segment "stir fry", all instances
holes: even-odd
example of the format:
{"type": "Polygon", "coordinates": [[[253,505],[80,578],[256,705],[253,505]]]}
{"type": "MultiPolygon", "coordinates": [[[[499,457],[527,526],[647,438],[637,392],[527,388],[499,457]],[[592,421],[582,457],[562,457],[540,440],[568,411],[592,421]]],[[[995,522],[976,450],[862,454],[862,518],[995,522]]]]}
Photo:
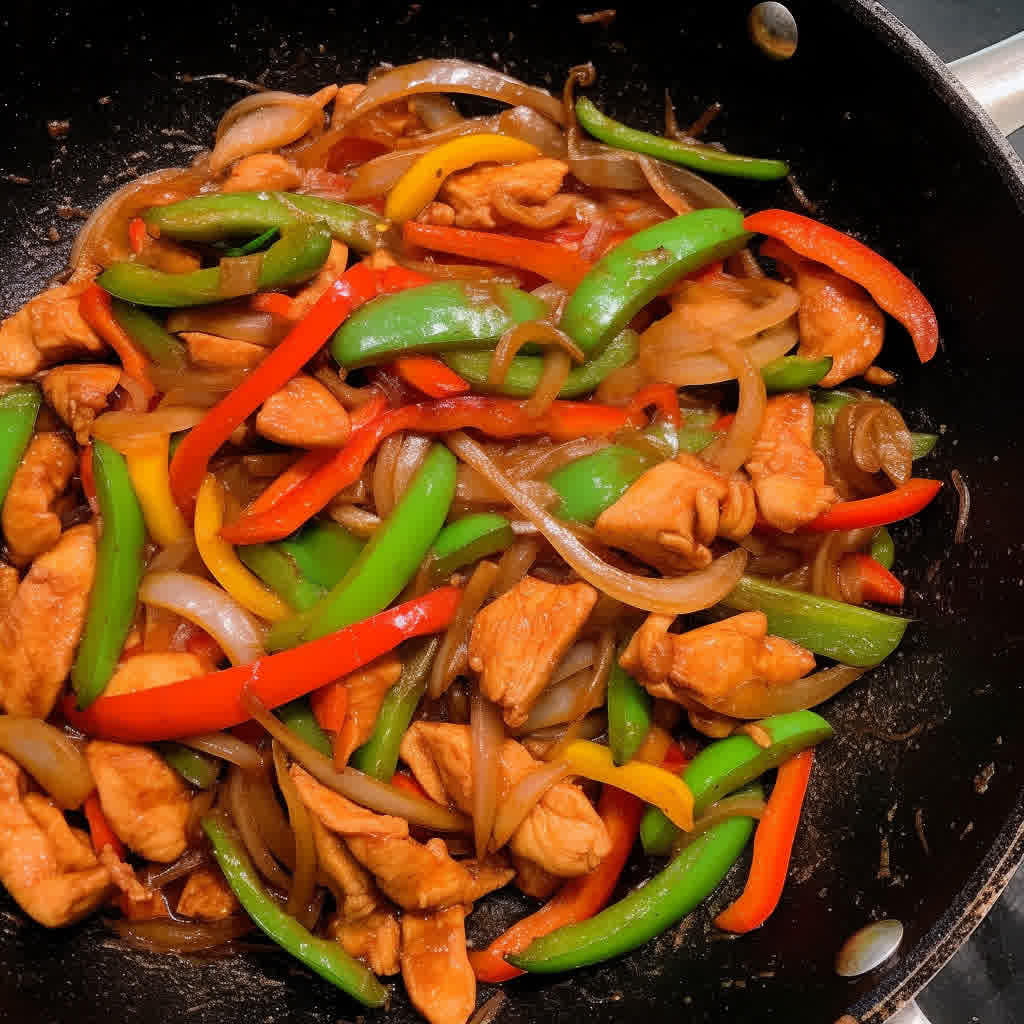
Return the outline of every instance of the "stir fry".
{"type": "Polygon", "coordinates": [[[922,363],[937,352],[935,313],[907,276],[858,241],[808,217],[776,208],[748,214],[698,171],[733,181],[785,177],[784,161],[735,155],[679,130],[670,108],[664,137],[615,121],[575,90],[594,81],[592,66],[571,69],[561,99],[481,65],[429,59],[309,95],[258,91],[232,107],[192,166],[152,172],[114,193],[81,228],[67,275],[0,324],[0,816],[0,881],[30,917],[51,928],[100,912],[127,947],[172,953],[227,955],[256,930],[363,1005],[383,1006],[394,974],[430,1024],[464,1024],[476,1010],[476,985],[590,965],[632,950],[674,925],[712,894],[737,862],[735,900],[716,899],[718,929],[741,934],[761,926],[780,902],[817,747],[833,733],[815,709],[893,653],[907,630],[893,525],[926,509],[941,483],[915,474],[937,437],[914,431],[883,391],[895,378],[880,365],[888,314],[904,328],[922,363]],[[525,915],[488,945],[466,949],[473,905],[508,885],[521,890],[525,915]],[[649,881],[614,901],[623,866],[634,855],[649,861],[649,881]],[[465,118],[451,97],[463,93],[498,101],[493,114],[465,118]]]}

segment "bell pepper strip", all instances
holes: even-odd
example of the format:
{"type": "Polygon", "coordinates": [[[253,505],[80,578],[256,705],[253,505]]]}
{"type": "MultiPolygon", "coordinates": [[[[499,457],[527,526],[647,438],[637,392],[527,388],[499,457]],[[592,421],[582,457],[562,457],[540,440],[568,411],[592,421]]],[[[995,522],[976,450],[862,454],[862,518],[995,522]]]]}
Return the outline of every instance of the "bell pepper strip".
{"type": "Polygon", "coordinates": [[[899,644],[911,620],[784,587],[752,575],[745,575],[722,603],[737,611],[762,611],[767,616],[767,632],[800,644],[816,654],[858,667],[873,667],[890,655],[899,644]]]}
{"type": "Polygon", "coordinates": [[[466,393],[471,389],[469,383],[438,359],[427,356],[404,356],[396,359],[392,365],[395,372],[410,385],[429,397],[440,398],[466,393]]]}
{"type": "Polygon", "coordinates": [[[815,359],[792,355],[781,357],[768,363],[761,367],[761,374],[768,392],[778,392],[802,390],[816,384],[830,371],[833,361],[831,356],[815,359]]]}
{"type": "Polygon", "coordinates": [[[326,593],[326,588],[308,579],[298,568],[294,561],[278,545],[266,544],[239,546],[234,552],[245,567],[287,604],[292,611],[304,611],[314,606],[326,593]]]}
{"type": "MultiPolygon", "coordinates": [[[[225,299],[221,284],[222,267],[218,266],[182,273],[172,273],[148,267],[140,263],[123,262],[114,264],[97,276],[97,282],[102,288],[124,301],[150,307],[183,307],[216,303],[225,299]]],[[[252,290],[272,289],[300,283],[314,276],[324,264],[329,253],[331,238],[327,231],[315,225],[298,225],[285,231],[280,239],[263,254],[258,276],[252,290]]]]}
{"type": "Polygon", "coordinates": [[[223,812],[215,811],[203,816],[202,827],[212,845],[215,859],[228,884],[249,916],[268,937],[310,969],[366,1006],[379,1007],[386,1003],[388,992],[369,969],[346,953],[339,943],[315,936],[277,904],[263,887],[249,857],[228,818],[223,812]]]}
{"type": "Polygon", "coordinates": [[[647,409],[652,407],[657,409],[661,418],[670,426],[677,429],[681,424],[681,416],[677,390],[670,385],[662,382],[648,385],[640,389],[629,401],[628,408],[635,413],[640,413],[647,409]]]}
{"type": "Polygon", "coordinates": [[[142,556],[146,532],[141,508],[134,492],[123,456],[104,442],[95,440],[92,447],[92,463],[102,527],[97,554],[95,579],[90,596],[82,639],[71,673],[71,682],[81,709],[87,708],[103,691],[114,672],[135,613],[138,589],[142,574],[142,556]]]}
{"type": "Polygon", "coordinates": [[[334,452],[330,449],[314,449],[308,451],[276,478],[246,509],[246,514],[256,514],[271,508],[286,495],[303,483],[317,470],[331,460],[334,452]]]}
{"type": "Polygon", "coordinates": [[[310,707],[318,725],[327,733],[339,733],[345,724],[349,702],[349,689],[344,683],[337,681],[314,691],[310,696],[310,707]]]}
{"type": "Polygon", "coordinates": [[[311,708],[311,700],[304,697],[290,702],[278,709],[276,714],[285,726],[324,756],[330,758],[332,754],[331,740],[311,708]]]}
{"type": "Polygon", "coordinates": [[[395,788],[425,800],[430,800],[429,796],[423,788],[411,775],[406,772],[396,772],[390,780],[390,784],[395,788]]]}
{"type": "Polygon", "coordinates": [[[385,696],[378,713],[373,732],[365,743],[353,752],[350,762],[354,768],[383,781],[390,781],[394,775],[397,764],[400,743],[426,690],[433,661],[440,646],[440,640],[437,636],[426,638],[410,649],[403,662],[402,674],[385,696]]]}
{"type": "Polygon", "coordinates": [[[913,461],[927,456],[933,451],[938,441],[938,435],[933,433],[911,432],[911,454],[913,461]]]}
{"type": "Polygon", "coordinates": [[[615,765],[609,748],[587,740],[573,740],[562,752],[561,757],[575,774],[616,787],[634,795],[659,809],[679,828],[688,830],[693,828],[693,795],[685,781],[656,765],[637,762],[630,762],[621,766],[615,765]]]}
{"type": "Polygon", "coordinates": [[[91,512],[95,515],[99,515],[99,504],[96,490],[95,477],[93,470],[92,445],[90,444],[83,447],[80,454],[80,480],[83,492],[91,512]]]}
{"type": "Polygon", "coordinates": [[[339,365],[350,368],[391,361],[401,355],[458,349],[479,348],[493,349],[501,335],[514,326],[528,321],[541,319],[549,313],[549,307],[537,296],[505,284],[483,284],[460,281],[433,281],[419,274],[421,286],[370,303],[338,328],[331,342],[331,353],[339,365]]]}
{"type": "Polygon", "coordinates": [[[77,711],[71,698],[64,702],[65,717],[77,728],[91,736],[127,742],[154,742],[231,728],[251,718],[240,699],[247,684],[268,707],[275,708],[350,673],[392,649],[405,639],[446,629],[454,614],[462,592],[456,587],[443,587],[301,647],[262,658],[250,665],[237,666],[160,687],[99,699],[85,712],[77,711]]]}
{"type": "Polygon", "coordinates": [[[792,849],[814,759],[814,750],[806,750],[780,765],[775,785],[755,833],[751,869],[742,895],[715,918],[715,925],[722,930],[737,933],[746,933],[762,925],[776,908],[784,887],[792,849]]]}
{"type": "Polygon", "coordinates": [[[291,297],[279,292],[265,292],[252,295],[250,303],[252,309],[258,312],[264,312],[285,319],[291,319],[293,307],[291,297]]]}
{"type": "Polygon", "coordinates": [[[254,614],[272,622],[285,618],[289,613],[287,605],[246,568],[230,545],[220,537],[225,511],[225,499],[223,487],[212,474],[208,474],[200,489],[196,506],[194,525],[196,545],[201,558],[214,578],[234,600],[254,614]]]}
{"type": "Polygon", "coordinates": [[[340,525],[329,521],[316,521],[278,543],[277,547],[293,559],[300,571],[309,579],[329,589],[341,580],[349,570],[365,546],[365,542],[350,533],[340,525]]]}
{"type": "Polygon", "coordinates": [[[920,478],[912,478],[904,484],[889,492],[873,497],[836,503],[802,529],[812,532],[820,532],[874,527],[887,525],[910,517],[918,513],[932,501],[942,487],[942,481],[920,478]]]}
{"type": "Polygon", "coordinates": [[[380,525],[342,579],[312,609],[283,621],[268,634],[267,645],[272,650],[323,637],[380,611],[396,598],[415,573],[446,519],[455,492],[456,459],[444,445],[433,445],[388,519],[380,525]]]}
{"type": "Polygon", "coordinates": [[[120,360],[126,376],[137,383],[148,403],[156,394],[156,390],[149,377],[147,361],[133,340],[113,316],[111,295],[98,284],[94,282],[85,289],[79,298],[79,313],[97,335],[113,349],[120,360]]]}
{"type": "Polygon", "coordinates": [[[597,867],[588,874],[565,882],[551,900],[538,911],[520,920],[483,950],[469,952],[469,959],[478,980],[491,983],[507,981],[526,972],[512,966],[504,957],[524,951],[533,941],[562,927],[590,919],[607,904],[635,842],[644,804],[633,796],[611,786],[604,786],[598,803],[598,812],[603,821],[611,844],[609,852],[597,867]]]}
{"type": "Polygon", "coordinates": [[[938,323],[933,308],[915,284],[891,263],[862,243],[847,235],[803,215],[770,208],[747,217],[744,224],[748,231],[763,234],[781,241],[798,254],[821,263],[865,288],[882,309],[901,322],[910,334],[920,361],[927,363],[937,352],[939,334],[938,323]]]}
{"type": "MultiPolygon", "coordinates": [[[[772,741],[770,746],[762,748],[748,736],[739,734],[711,743],[696,755],[684,771],[683,778],[693,793],[695,815],[700,815],[713,803],[759,777],[801,751],[814,746],[833,735],[832,727],[815,712],[799,711],[771,717],[758,723],[772,741]]],[[[667,855],[680,831],[659,809],[651,807],[645,813],[640,832],[644,850],[651,855],[667,855]]]]}
{"type": "Polygon", "coordinates": [[[389,242],[390,225],[383,224],[380,215],[352,205],[312,195],[262,191],[203,195],[163,206],[151,207],[142,218],[155,235],[165,235],[177,240],[208,243],[227,238],[251,238],[274,228],[282,231],[300,225],[319,226],[357,251],[368,252],[389,242]]]}
{"type": "Polygon", "coordinates": [[[42,398],[38,385],[30,383],[16,385],[0,396],[0,507],[2,505],[22,457],[32,437],[42,398]]]}
{"type": "Polygon", "coordinates": [[[858,553],[852,553],[844,556],[842,561],[844,572],[849,568],[854,574],[863,600],[888,605],[902,605],[904,601],[905,589],[901,581],[871,556],[858,553]]]}
{"type": "Polygon", "coordinates": [[[891,570],[895,560],[895,544],[889,531],[883,526],[877,531],[872,540],[869,552],[870,556],[886,570],[891,570]]]}
{"type": "Polygon", "coordinates": [[[504,550],[513,543],[515,536],[508,519],[495,513],[478,513],[466,516],[444,527],[438,535],[430,552],[430,569],[435,579],[444,579],[462,567],[504,550]]]}
{"type": "Polygon", "coordinates": [[[527,402],[468,395],[404,406],[387,412],[364,428],[353,433],[346,445],[327,462],[270,508],[260,512],[245,514],[221,532],[230,543],[247,544],[276,540],[293,532],[324,508],[339,492],[359,478],[364,466],[383,439],[400,430],[412,430],[423,433],[442,433],[467,428],[477,429],[496,439],[546,434],[557,440],[569,440],[580,436],[607,435],[639,421],[628,410],[589,402],[556,401],[540,416],[530,417],[527,402]]]}
{"type": "Polygon", "coordinates": [[[602,962],[637,948],[682,919],[714,891],[746,847],[754,828],[753,818],[736,817],[714,826],[688,844],[660,873],[625,897],[588,920],[563,927],[535,940],[523,952],[507,956],[511,964],[530,973],[554,973],[602,962]]]}
{"type": "Polygon", "coordinates": [[[401,222],[413,219],[435,198],[446,178],[451,174],[483,161],[518,162],[532,159],[540,155],[540,151],[530,143],[505,135],[482,133],[460,137],[435,147],[416,160],[390,190],[386,199],[385,214],[390,220],[401,222]]]}
{"type": "MultiPolygon", "coordinates": [[[[615,370],[622,368],[635,358],[637,346],[637,334],[627,328],[606,345],[598,354],[581,365],[572,368],[558,394],[559,398],[573,398],[588,394],[596,389],[601,382],[615,370]]],[[[518,397],[528,397],[535,392],[542,376],[544,360],[541,356],[520,356],[514,357],[497,393],[518,397]]],[[[440,353],[440,358],[470,383],[477,392],[488,393],[492,391],[489,379],[489,371],[493,353],[489,351],[457,351],[440,353]]]]}
{"type": "Polygon", "coordinates": [[[207,790],[213,787],[219,779],[221,763],[219,759],[176,742],[169,741],[157,744],[157,748],[163,760],[187,782],[198,789],[207,790]]]}
{"type": "Polygon", "coordinates": [[[224,255],[231,257],[245,256],[264,249],[280,233],[278,228],[270,228],[263,232],[242,245],[229,247],[224,250],[224,255]]]}
{"type": "Polygon", "coordinates": [[[206,473],[209,459],[247,417],[257,410],[266,398],[283,387],[320,348],[335,329],[355,309],[388,288],[406,287],[407,278],[373,269],[367,263],[359,263],[342,274],[326,291],[308,313],[240,384],[206,414],[203,420],[189,431],[173,456],[170,469],[171,486],[177,503],[187,518],[191,516],[196,495],[206,473]]]}
{"type": "Polygon", "coordinates": [[[189,537],[189,530],[171,494],[168,470],[169,434],[150,436],[144,444],[134,446],[125,455],[126,466],[136,495],[140,504],[147,529],[151,538],[163,548],[184,542],[189,537]]]}
{"type": "Polygon", "coordinates": [[[652,697],[627,673],[616,663],[609,678],[607,695],[608,741],[615,765],[623,765],[633,759],[649,732],[652,722],[652,697]]]}
{"type": "Polygon", "coordinates": [[[114,298],[111,302],[111,311],[114,319],[128,337],[153,363],[171,370],[185,370],[188,365],[186,348],[178,339],[171,334],[150,314],[141,308],[114,298]]]}
{"type": "Polygon", "coordinates": [[[621,331],[638,312],[673,282],[711,262],[728,256],[742,247],[749,237],[740,213],[729,209],[705,209],[677,216],[636,233],[608,252],[583,279],[570,297],[564,311],[560,326],[587,354],[595,353],[621,331]]]}
{"type": "Polygon", "coordinates": [[[718,436],[716,432],[707,427],[691,426],[687,425],[680,429],[678,436],[679,451],[691,454],[697,454],[713,442],[718,436]]]}
{"type": "Polygon", "coordinates": [[[681,774],[693,759],[686,753],[677,741],[673,741],[669,746],[664,758],[661,763],[661,767],[675,774],[681,774]]]}
{"type": "Polygon", "coordinates": [[[783,160],[756,158],[730,153],[699,142],[686,142],[634,129],[605,115],[585,96],[576,101],[575,109],[578,122],[589,134],[614,147],[645,154],[702,172],[762,180],[773,180],[785,177],[789,167],[783,160]]]}
{"type": "Polygon", "coordinates": [[[141,253],[147,239],[147,232],[145,222],[139,217],[134,217],[129,222],[128,226],[129,244],[132,251],[137,255],[141,253]]]}
{"type": "Polygon", "coordinates": [[[572,461],[561,467],[549,476],[547,481],[562,499],[555,513],[560,518],[592,525],[603,511],[621,497],[633,482],[656,462],[650,455],[625,445],[611,445],[590,455],[572,461]]]}
{"type": "Polygon", "coordinates": [[[127,853],[126,848],[114,831],[104,813],[99,799],[98,792],[94,790],[85,800],[82,807],[88,826],[92,848],[95,854],[99,855],[108,845],[118,859],[125,860],[127,853]]]}
{"type": "Polygon", "coordinates": [[[561,245],[500,233],[477,231],[421,223],[410,220],[403,225],[403,237],[406,242],[436,251],[486,261],[529,271],[570,290],[576,287],[591,268],[591,262],[561,245]]]}

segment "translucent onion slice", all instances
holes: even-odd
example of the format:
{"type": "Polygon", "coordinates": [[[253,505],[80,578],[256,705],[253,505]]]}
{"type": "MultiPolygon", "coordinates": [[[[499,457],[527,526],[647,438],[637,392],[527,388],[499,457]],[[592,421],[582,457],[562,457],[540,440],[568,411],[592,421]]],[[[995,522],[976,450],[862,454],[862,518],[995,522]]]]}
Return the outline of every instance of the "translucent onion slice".
{"type": "Polygon", "coordinates": [[[18,763],[63,810],[80,807],[95,785],[85,758],[78,748],[63,731],[39,719],[12,715],[0,715],[0,750],[18,763]]]}
{"type": "Polygon", "coordinates": [[[263,756],[257,748],[226,732],[217,732],[198,735],[178,740],[181,744],[236,765],[245,772],[254,773],[261,771],[265,764],[263,756]]]}
{"type": "Polygon", "coordinates": [[[502,801],[494,822],[491,846],[492,850],[498,850],[508,842],[533,808],[551,788],[569,776],[570,770],[564,762],[552,761],[534,770],[524,777],[507,795],[502,801]]]}
{"type": "Polygon", "coordinates": [[[750,456],[760,434],[767,406],[767,398],[765,382],[759,370],[752,362],[747,352],[731,342],[723,342],[716,346],[716,352],[729,366],[739,384],[739,401],[734,420],[727,433],[706,455],[708,461],[727,477],[743,466],[750,456]]]}
{"type": "Polygon", "coordinates": [[[480,694],[478,690],[473,690],[470,701],[470,720],[472,779],[472,810],[475,852],[478,859],[482,859],[486,854],[498,812],[499,786],[499,753],[505,739],[504,725],[499,708],[480,694]]]}
{"type": "Polygon", "coordinates": [[[270,151],[300,139],[319,124],[322,128],[322,109],[312,98],[288,93],[264,92],[247,97],[231,108],[222,119],[215,147],[210,158],[210,169],[216,173],[244,156],[270,151]]]}
{"type": "Polygon", "coordinates": [[[762,683],[752,682],[739,687],[725,697],[714,702],[712,710],[737,718],[754,720],[814,707],[835,695],[863,675],[866,669],[839,664],[790,683],[768,686],[762,683]]]}
{"type": "Polygon", "coordinates": [[[155,435],[168,434],[190,429],[202,420],[206,414],[206,409],[193,406],[163,407],[151,413],[143,412],[112,411],[99,416],[93,423],[93,436],[115,447],[155,435]]]}

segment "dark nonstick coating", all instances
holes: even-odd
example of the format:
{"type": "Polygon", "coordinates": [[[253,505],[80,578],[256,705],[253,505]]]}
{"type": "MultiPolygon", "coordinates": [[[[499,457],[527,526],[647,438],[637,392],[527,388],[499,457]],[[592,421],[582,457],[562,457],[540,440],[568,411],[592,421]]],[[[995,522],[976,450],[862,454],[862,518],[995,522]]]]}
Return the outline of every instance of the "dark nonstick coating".
{"type": "MultiPolygon", "coordinates": [[[[951,543],[957,503],[949,485],[925,516],[893,530],[914,624],[898,654],[824,709],[839,736],[821,749],[783,905],[762,930],[728,941],[709,928],[710,916],[738,891],[741,871],[683,924],[625,959],[554,980],[511,984],[502,1022],[619,1021],[832,1021],[845,1011],[879,1022],[937,969],[986,909],[1019,857],[1022,781],[1020,511],[1022,405],[1016,387],[1024,192],[1021,170],[918,42],[873,4],[793,2],[801,30],[799,54],[787,64],[770,64],[745,41],[745,3],[624,4],[611,27],[578,24],[573,4],[361,1],[328,7],[292,2],[262,12],[252,5],[104,10],[96,5],[7,13],[0,85],[1,171],[30,181],[1,180],[3,239],[0,310],[11,313],[62,267],[77,220],[61,218],[71,207],[89,208],[114,187],[138,173],[183,161],[209,143],[219,115],[243,90],[212,75],[226,74],[296,91],[361,78],[376,64],[436,55],[478,59],[557,90],[569,65],[591,58],[599,71],[595,99],[629,121],[656,128],[666,85],[685,119],[716,99],[725,105],[714,136],[740,152],[786,156],[824,219],[873,243],[913,275],[936,305],[944,335],[939,356],[925,368],[915,367],[907,337],[893,325],[882,363],[904,374],[893,395],[914,428],[940,431],[939,451],[922,469],[944,479],[958,466],[971,488],[972,512],[967,544],[951,543]],[[833,974],[834,951],[852,930],[879,917],[898,917],[908,929],[901,954],[880,971],[856,982],[833,974]],[[66,139],[49,138],[47,120],[71,120],[66,139]]],[[[9,901],[0,916],[0,1020],[228,1024],[292,1020],[329,1024],[362,1016],[361,1008],[281,955],[264,951],[202,965],[119,950],[98,922],[52,933],[27,922],[9,901]]],[[[482,905],[471,917],[470,936],[482,944],[527,907],[525,901],[506,894],[482,905]]],[[[796,206],[786,185],[725,183],[745,207],[796,206]]],[[[366,1018],[397,1023],[416,1019],[397,983],[390,1012],[366,1018]]],[[[626,880],[635,884],[648,868],[638,863],[626,880]]]]}

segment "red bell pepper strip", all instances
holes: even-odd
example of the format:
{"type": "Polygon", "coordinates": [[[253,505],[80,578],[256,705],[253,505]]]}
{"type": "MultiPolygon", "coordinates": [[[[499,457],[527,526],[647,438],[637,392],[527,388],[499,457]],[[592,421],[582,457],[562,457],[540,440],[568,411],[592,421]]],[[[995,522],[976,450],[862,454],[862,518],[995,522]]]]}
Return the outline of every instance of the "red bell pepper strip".
{"type": "Polygon", "coordinates": [[[126,376],[137,382],[148,403],[157,393],[148,373],[148,361],[129,336],[113,316],[110,294],[93,282],[79,297],[79,312],[88,325],[112,348],[120,359],[126,376]]]}
{"type": "Polygon", "coordinates": [[[320,348],[337,327],[357,308],[378,295],[419,285],[431,279],[396,266],[380,271],[364,262],[351,267],[332,284],[302,320],[298,321],[282,341],[242,382],[214,407],[186,436],[176,451],[169,468],[171,489],[177,503],[188,518],[192,517],[199,487],[205,476],[210,458],[238,426],[272,394],[281,389],[320,348]]]}
{"type": "Polygon", "coordinates": [[[875,497],[836,503],[803,528],[808,531],[821,532],[883,526],[913,516],[932,501],[942,486],[942,481],[922,478],[912,478],[898,488],[875,497]]]}
{"type": "Polygon", "coordinates": [[[470,385],[461,377],[440,360],[429,356],[412,355],[400,357],[393,362],[392,366],[395,372],[407,383],[421,392],[432,398],[442,398],[470,392],[470,385]]]}
{"type": "Polygon", "coordinates": [[[341,731],[347,716],[349,701],[349,687],[340,681],[335,681],[310,693],[310,707],[318,724],[325,732],[336,733],[341,731]]]}
{"type": "Polygon", "coordinates": [[[252,514],[260,513],[271,508],[284,497],[306,481],[315,472],[327,463],[333,456],[334,452],[330,449],[311,449],[285,470],[248,506],[247,513],[252,514]]]}
{"type": "Polygon", "coordinates": [[[661,763],[661,767],[677,775],[681,774],[688,765],[692,759],[692,754],[688,755],[677,741],[673,741],[669,746],[661,763]]]}
{"type": "Polygon", "coordinates": [[[98,699],[84,712],[77,711],[73,696],[64,701],[64,716],[73,726],[91,736],[133,743],[146,743],[232,728],[250,717],[241,700],[246,685],[270,708],[280,706],[351,672],[392,649],[406,639],[444,629],[453,618],[462,593],[458,587],[443,587],[307,644],[260,659],[249,665],[237,666],[152,689],[98,699]]]}
{"type": "Polygon", "coordinates": [[[193,654],[202,661],[213,666],[220,664],[225,658],[224,653],[212,636],[200,627],[186,620],[183,624],[184,630],[184,647],[187,652],[193,654]]]}
{"type": "Polygon", "coordinates": [[[92,461],[92,444],[82,447],[80,458],[80,480],[83,492],[91,511],[96,516],[99,512],[99,506],[92,461]]]}
{"type": "Polygon", "coordinates": [[[610,851],[593,872],[567,881],[549,902],[537,912],[519,921],[482,951],[469,952],[470,962],[478,979],[487,982],[503,982],[525,973],[508,963],[504,957],[523,951],[535,939],[548,934],[561,927],[588,919],[602,909],[608,901],[635,842],[644,808],[643,802],[628,793],[606,785],[602,791],[598,806],[598,811],[606,827],[611,843],[610,851]]]}
{"type": "Polygon", "coordinates": [[[145,223],[139,216],[131,219],[128,226],[129,241],[132,252],[137,255],[141,253],[144,247],[147,237],[147,231],[145,223]]]}
{"type": "Polygon", "coordinates": [[[743,226],[749,231],[764,234],[783,242],[800,255],[821,263],[865,288],[880,307],[901,322],[910,334],[921,363],[930,360],[937,351],[939,333],[937,318],[931,305],[915,284],[891,263],[873,250],[849,236],[803,215],[770,208],[747,217],[743,226]]]}
{"type": "Polygon", "coordinates": [[[576,253],[558,244],[505,234],[467,230],[456,228],[425,224],[410,220],[403,225],[403,237],[406,242],[437,251],[486,261],[533,272],[568,289],[574,289],[591,268],[592,264],[576,253]]]}
{"type": "Polygon", "coordinates": [[[667,383],[655,383],[642,388],[633,396],[628,405],[631,415],[639,415],[648,407],[653,406],[657,408],[662,416],[673,426],[677,428],[681,425],[681,416],[677,390],[667,383]]]}
{"type": "Polygon", "coordinates": [[[97,792],[94,790],[86,799],[82,808],[87,821],[91,842],[94,852],[98,856],[106,846],[110,846],[115,855],[122,861],[127,856],[125,847],[110,825],[102,809],[97,792]]]}
{"type": "Polygon", "coordinates": [[[286,319],[291,319],[292,300],[289,296],[278,292],[266,292],[253,295],[250,304],[254,310],[271,314],[286,319]]]}
{"type": "Polygon", "coordinates": [[[784,887],[794,840],[814,758],[813,749],[808,749],[785,762],[779,768],[775,785],[764,814],[755,833],[751,869],[743,892],[739,898],[716,917],[715,923],[720,929],[737,933],[749,932],[763,924],[777,906],[784,887]]]}
{"type": "Polygon", "coordinates": [[[384,438],[401,430],[412,430],[422,433],[441,433],[472,427],[496,438],[512,438],[526,435],[547,434],[557,440],[568,440],[583,436],[611,434],[624,427],[643,421],[631,410],[588,402],[556,401],[539,417],[531,417],[527,411],[528,403],[524,401],[468,395],[404,406],[387,412],[367,426],[353,433],[348,442],[334,457],[265,512],[244,515],[221,530],[221,537],[233,544],[250,544],[280,539],[292,533],[327,505],[339,492],[359,478],[363,468],[384,438]]]}
{"type": "Polygon", "coordinates": [[[393,787],[423,799],[432,800],[420,784],[409,774],[405,772],[396,772],[391,778],[390,783],[393,787]]]}
{"type": "Polygon", "coordinates": [[[904,601],[905,589],[901,581],[875,559],[865,554],[849,554],[843,557],[843,567],[851,566],[862,596],[864,600],[887,605],[902,605],[904,601]]]}

